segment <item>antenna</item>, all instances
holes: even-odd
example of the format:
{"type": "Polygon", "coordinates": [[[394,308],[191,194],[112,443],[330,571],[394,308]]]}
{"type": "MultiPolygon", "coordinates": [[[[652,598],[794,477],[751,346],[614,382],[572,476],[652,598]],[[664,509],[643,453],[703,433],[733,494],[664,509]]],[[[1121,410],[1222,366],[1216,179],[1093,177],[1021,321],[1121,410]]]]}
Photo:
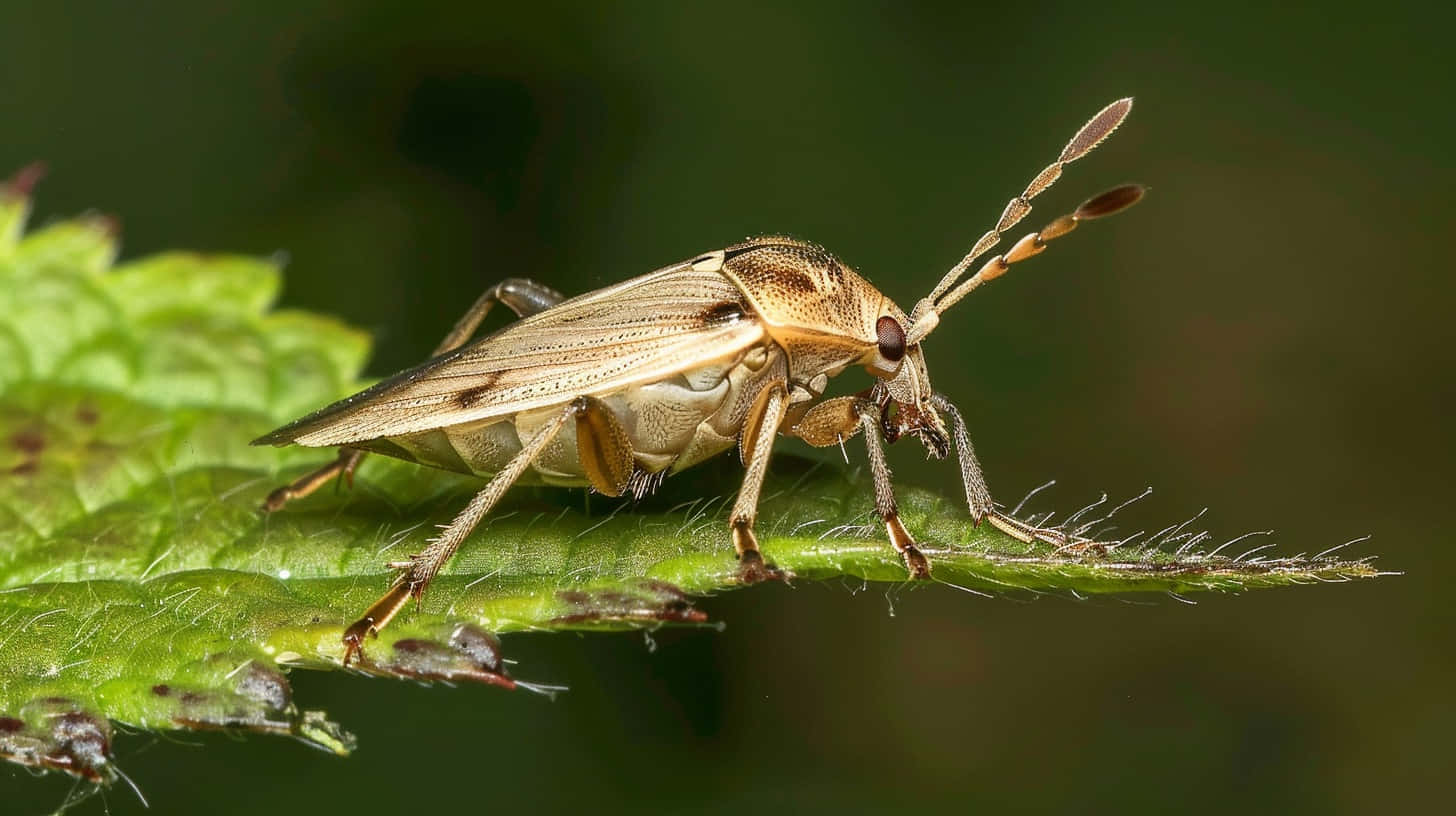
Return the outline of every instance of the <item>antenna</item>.
{"type": "Polygon", "coordinates": [[[1039,254],[1046,249],[1047,242],[1071,232],[1082,222],[1109,216],[1129,207],[1141,200],[1147,189],[1144,185],[1128,184],[1111,189],[1086,201],[1073,212],[1055,220],[1038,232],[1029,233],[1014,244],[1010,250],[985,262],[977,272],[967,279],[935,305],[936,312],[943,311],[982,284],[1005,273],[1011,265],[1039,254]]]}
{"type": "Polygon", "coordinates": [[[939,323],[939,315],[981,283],[1004,272],[1006,266],[1037,254],[1044,249],[1044,242],[1063,234],[1075,227],[1076,219],[1086,220],[1112,214],[1136,202],[1145,189],[1134,185],[1121,187],[1090,200],[1074,213],[1057,220],[1042,231],[1023,238],[1009,253],[992,260],[1001,262],[998,272],[988,272],[989,262],[971,278],[956,286],[975,260],[998,244],[1004,235],[1032,211],[1030,200],[1053,185],[1060,177],[1064,166],[1086,155],[1112,133],[1124,120],[1132,108],[1133,98],[1127,97],[1109,104],[1088,121],[1067,144],[1058,158],[1034,177],[1021,194],[1010,200],[995,226],[978,240],[970,252],[945,275],[930,294],[917,304],[911,316],[911,327],[907,341],[913,344],[930,332],[939,323]],[[1119,203],[1112,195],[1120,191],[1131,199],[1119,203]],[[1111,209],[1089,208],[1095,202],[1111,209]]]}

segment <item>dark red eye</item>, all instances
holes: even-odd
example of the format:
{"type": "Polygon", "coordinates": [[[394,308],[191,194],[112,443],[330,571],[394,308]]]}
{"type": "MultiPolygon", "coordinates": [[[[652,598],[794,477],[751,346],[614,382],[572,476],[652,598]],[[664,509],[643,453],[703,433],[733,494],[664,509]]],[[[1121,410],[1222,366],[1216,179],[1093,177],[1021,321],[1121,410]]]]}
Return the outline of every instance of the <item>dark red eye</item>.
{"type": "Polygon", "coordinates": [[[882,357],[892,362],[898,362],[903,358],[906,352],[906,338],[903,328],[894,318],[887,315],[879,318],[876,325],[877,338],[879,351],[882,357]]]}

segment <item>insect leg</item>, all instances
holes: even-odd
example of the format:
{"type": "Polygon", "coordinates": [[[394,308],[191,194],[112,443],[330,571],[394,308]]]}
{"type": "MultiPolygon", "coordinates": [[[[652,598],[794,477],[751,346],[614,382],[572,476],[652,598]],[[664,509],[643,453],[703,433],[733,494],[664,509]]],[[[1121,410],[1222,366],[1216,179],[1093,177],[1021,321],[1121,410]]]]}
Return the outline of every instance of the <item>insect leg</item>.
{"type": "Polygon", "coordinates": [[[528,279],[508,278],[487,289],[472,305],[435,349],[433,357],[461,347],[475,332],[496,303],[502,303],[523,318],[548,309],[563,300],[563,296],[555,290],[528,279]]]}
{"type": "Polygon", "coordinates": [[[423,552],[402,563],[395,564],[401,571],[388,592],[367,609],[361,618],[347,628],[343,637],[345,647],[344,664],[348,664],[351,657],[362,652],[362,644],[366,635],[376,635],[403,607],[411,597],[420,599],[433,578],[483,518],[540,453],[549,445],[569,420],[579,415],[581,408],[578,399],[568,406],[529,441],[487,484],[437,537],[431,540],[423,552]]]}
{"type": "Polygon", "coordinates": [[[263,511],[271,513],[280,509],[290,501],[307,496],[336,477],[343,479],[352,487],[353,473],[365,455],[364,451],[348,448],[340,448],[336,459],[324,466],[272,491],[266,498],[262,507],[263,511]]]}
{"type": "MultiPolygon", "coordinates": [[[[496,303],[503,303],[520,317],[526,317],[551,307],[563,299],[561,294],[541,284],[526,279],[508,278],[487,289],[461,318],[436,348],[433,357],[453,350],[464,344],[473,334],[496,303]]],[[[262,504],[264,512],[275,512],[293,500],[306,497],[339,475],[351,486],[354,472],[367,453],[342,447],[336,460],[271,492],[262,504]]]]}
{"type": "Polygon", "coordinates": [[[874,485],[876,511],[885,525],[890,541],[905,562],[912,579],[929,579],[930,567],[928,560],[919,550],[913,538],[905,528],[899,517],[891,480],[892,474],[885,459],[881,435],[879,412],[871,401],[861,400],[856,403],[859,425],[864,432],[874,485]]]}
{"type": "Polygon", "coordinates": [[[843,396],[822,401],[810,408],[798,422],[786,432],[816,447],[824,447],[842,443],[857,434],[860,429],[860,415],[858,404],[863,398],[857,396],[843,396]]]}
{"type": "Polygon", "coordinates": [[[969,509],[973,520],[978,524],[989,515],[995,513],[994,503],[969,438],[964,420],[960,412],[945,395],[937,393],[932,396],[932,405],[951,419],[952,433],[969,509]]]}
{"type": "Polygon", "coordinates": [[[970,441],[962,415],[945,395],[937,393],[932,396],[932,403],[936,409],[950,418],[965,491],[972,519],[978,524],[983,520],[987,520],[998,529],[1025,543],[1041,541],[1061,548],[1071,543],[1062,531],[1050,528],[1038,527],[1019,520],[996,509],[970,441]]]}
{"type": "Polygon", "coordinates": [[[634,470],[635,460],[629,436],[614,413],[601,400],[583,395],[572,403],[575,409],[578,458],[588,479],[594,488],[606,496],[619,497],[627,488],[634,470]]]}
{"type": "Polygon", "coordinates": [[[862,396],[845,396],[821,402],[808,411],[801,421],[787,432],[817,447],[841,443],[864,430],[874,484],[876,512],[882,519],[892,544],[902,557],[913,578],[929,578],[930,566],[899,518],[891,480],[891,472],[884,457],[878,413],[873,402],[862,396]]]}
{"type": "Polygon", "coordinates": [[[747,419],[740,445],[746,468],[743,483],[729,519],[731,535],[739,561],[739,579],[746,584],[783,577],[780,571],[765,564],[753,530],[760,493],[766,474],[774,438],[787,411],[788,393],[782,381],[769,385],[756,401],[755,410],[747,419]]]}

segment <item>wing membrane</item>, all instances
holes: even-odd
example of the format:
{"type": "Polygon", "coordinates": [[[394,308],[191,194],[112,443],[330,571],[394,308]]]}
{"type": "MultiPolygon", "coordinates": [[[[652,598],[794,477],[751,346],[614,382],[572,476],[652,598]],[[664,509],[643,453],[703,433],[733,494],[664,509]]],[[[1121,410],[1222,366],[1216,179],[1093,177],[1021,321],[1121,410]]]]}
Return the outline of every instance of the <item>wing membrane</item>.
{"type": "Polygon", "coordinates": [[[718,272],[697,272],[684,263],[574,298],[405,372],[262,437],[255,444],[343,445],[494,418],[560,403],[580,395],[602,396],[627,386],[657,381],[690,367],[742,351],[764,339],[763,327],[750,313],[739,290],[718,272]]]}

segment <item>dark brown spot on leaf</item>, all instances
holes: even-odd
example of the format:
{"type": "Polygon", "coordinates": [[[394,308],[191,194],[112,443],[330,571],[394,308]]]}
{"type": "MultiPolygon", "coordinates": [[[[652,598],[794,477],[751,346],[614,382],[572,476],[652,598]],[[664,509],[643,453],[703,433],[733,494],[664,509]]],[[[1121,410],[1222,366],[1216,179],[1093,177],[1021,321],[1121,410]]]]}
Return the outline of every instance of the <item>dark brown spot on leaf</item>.
{"type": "Polygon", "coordinates": [[[26,429],[15,432],[10,439],[12,447],[18,451],[33,457],[38,455],[46,448],[46,438],[38,429],[26,429]]]}
{"type": "Polygon", "coordinates": [[[152,693],[157,696],[165,697],[170,695],[172,690],[167,684],[156,684],[151,689],[152,693]]]}
{"type": "Polygon", "coordinates": [[[99,414],[93,406],[89,405],[81,405],[76,412],[76,418],[82,425],[89,426],[95,425],[99,420],[99,414]]]}
{"type": "Polygon", "coordinates": [[[0,733],[14,733],[24,729],[25,723],[21,720],[10,717],[0,717],[0,733]]]}

